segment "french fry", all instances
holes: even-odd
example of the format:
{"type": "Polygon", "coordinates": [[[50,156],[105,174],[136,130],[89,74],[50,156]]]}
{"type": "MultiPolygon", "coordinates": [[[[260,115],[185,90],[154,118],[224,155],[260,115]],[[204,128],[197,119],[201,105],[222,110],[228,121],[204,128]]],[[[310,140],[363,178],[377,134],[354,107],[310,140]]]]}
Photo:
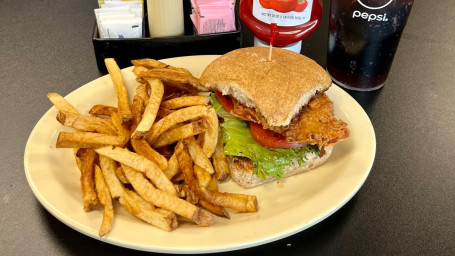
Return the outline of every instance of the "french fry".
{"type": "Polygon", "coordinates": [[[171,181],[176,184],[180,183],[184,181],[184,174],[181,172],[178,173],[172,177],[171,181]]]}
{"type": "Polygon", "coordinates": [[[169,108],[164,108],[160,106],[160,107],[157,114],[157,120],[161,119],[167,116],[173,112],[175,112],[175,110],[167,109],[169,108]]]}
{"type": "Polygon", "coordinates": [[[137,75],[136,81],[140,83],[135,89],[132,102],[130,102],[121,71],[114,59],[106,58],[105,63],[113,84],[118,102],[114,107],[100,104],[92,106],[88,115],[81,113],[58,93],[51,92],[46,95],[58,110],[57,119],[62,125],[74,128],[75,132],[59,132],[56,148],[73,148],[75,160],[81,172],[80,179],[84,212],[92,210],[100,205],[104,206],[103,218],[99,232],[100,237],[106,236],[113,228],[114,209],[112,200],[117,198],[121,205],[135,217],[165,231],[172,231],[178,227],[177,215],[188,219],[201,226],[209,226],[213,224],[215,215],[230,219],[227,208],[240,212],[257,212],[257,200],[255,196],[222,192],[218,192],[218,181],[222,181],[229,177],[229,167],[227,163],[217,116],[208,99],[210,93],[189,70],[172,66],[153,59],[133,60],[133,73],[137,75]]]}
{"type": "Polygon", "coordinates": [[[210,181],[207,186],[206,189],[210,191],[218,191],[218,187],[217,178],[216,180],[215,175],[212,175],[210,181]]]}
{"type": "Polygon", "coordinates": [[[230,175],[230,171],[228,163],[224,151],[221,132],[219,129],[218,134],[218,138],[217,143],[214,154],[212,156],[212,161],[215,172],[215,176],[218,181],[222,181],[226,180],[229,176],[230,175]]]}
{"type": "MultiPolygon", "coordinates": [[[[170,195],[177,196],[175,189],[172,183],[169,179],[159,167],[152,161],[138,154],[132,152],[127,149],[116,147],[109,146],[95,149],[98,154],[103,155],[109,157],[118,162],[122,164],[122,168],[126,174],[125,165],[137,170],[143,172],[153,183],[156,187],[170,194],[170,195]]],[[[127,174],[126,176],[131,183],[131,181],[127,174]]]]}
{"type": "Polygon", "coordinates": [[[178,227],[178,223],[175,214],[167,212],[168,213],[164,213],[155,208],[152,204],[145,200],[133,191],[125,189],[122,196],[120,197],[119,201],[124,208],[125,208],[132,214],[138,218],[154,226],[166,231],[171,231],[178,227]]]}
{"type": "Polygon", "coordinates": [[[199,91],[207,91],[207,89],[200,84],[198,79],[193,76],[189,71],[183,69],[173,68],[162,68],[160,69],[150,69],[144,72],[139,73],[137,77],[139,79],[154,78],[159,79],[165,84],[169,86],[177,88],[181,90],[191,92],[195,94],[199,91]]]}
{"type": "Polygon", "coordinates": [[[65,126],[74,128],[81,131],[94,132],[111,135],[116,135],[117,133],[116,129],[112,125],[110,122],[100,118],[90,116],[86,116],[76,113],[63,111],[59,111],[57,115],[57,119],[61,124],[65,126]]]}
{"type": "Polygon", "coordinates": [[[170,218],[175,219],[175,223],[173,224],[178,224],[176,214],[173,212],[162,208],[158,208],[143,198],[137,193],[133,190],[129,190],[129,188],[126,192],[138,202],[142,205],[141,206],[147,209],[153,210],[159,212],[164,215],[170,218]]]}
{"type": "Polygon", "coordinates": [[[167,146],[159,148],[154,148],[156,151],[168,159],[171,157],[173,153],[174,153],[173,148],[172,146],[167,146]]]}
{"type": "Polygon", "coordinates": [[[181,188],[181,191],[180,196],[186,200],[188,202],[195,205],[199,203],[199,197],[187,186],[189,185],[183,184],[179,184],[181,188]]]}
{"type": "Polygon", "coordinates": [[[94,163],[96,156],[96,154],[93,149],[86,149],[82,148],[77,151],[76,156],[80,159],[81,167],[80,169],[81,173],[80,179],[81,183],[81,187],[83,204],[83,208],[86,212],[90,211],[94,209],[98,206],[98,201],[97,196],[95,191],[94,168],[94,163]]]}
{"type": "Polygon", "coordinates": [[[216,149],[218,138],[218,134],[219,126],[218,117],[214,108],[210,107],[208,110],[207,120],[209,124],[209,128],[203,133],[198,136],[198,140],[200,141],[200,144],[204,153],[208,158],[212,157],[212,156],[216,149]]]}
{"type": "Polygon", "coordinates": [[[119,180],[124,184],[130,184],[130,183],[127,178],[123,170],[122,166],[118,166],[115,171],[115,173],[119,180]]]}
{"type": "Polygon", "coordinates": [[[183,97],[192,95],[193,96],[198,95],[198,93],[194,92],[183,91],[173,87],[167,86],[165,86],[165,93],[163,97],[163,101],[167,101],[174,98],[183,97]]]}
{"type": "Polygon", "coordinates": [[[161,102],[164,92],[164,88],[163,84],[160,80],[156,79],[146,79],[149,84],[151,88],[151,94],[146,107],[143,114],[142,119],[132,134],[132,138],[143,138],[150,129],[154,122],[161,102]]]}
{"type": "Polygon", "coordinates": [[[123,146],[125,142],[125,138],[122,136],[109,135],[89,132],[76,132],[72,133],[64,132],[60,132],[56,144],[56,148],[95,148],[109,145],[118,146],[123,146]]]}
{"type": "Polygon", "coordinates": [[[208,97],[204,96],[183,96],[185,97],[180,97],[168,100],[162,103],[161,106],[165,108],[172,109],[177,109],[185,107],[193,106],[198,105],[207,105],[209,101],[208,102],[208,97]]]}
{"type": "Polygon", "coordinates": [[[165,170],[168,168],[168,162],[166,158],[155,150],[143,139],[131,139],[131,144],[134,150],[137,154],[141,155],[154,162],[160,169],[165,170]]]}
{"type": "Polygon", "coordinates": [[[150,70],[147,68],[142,66],[139,66],[132,69],[134,70],[132,72],[137,75],[139,75],[141,73],[150,70]]]}
{"type": "Polygon", "coordinates": [[[80,171],[82,167],[82,163],[80,159],[77,155],[77,153],[79,149],[80,148],[73,148],[73,152],[77,166],[78,166],[78,167],[80,171]]]}
{"type": "Polygon", "coordinates": [[[199,200],[198,204],[208,211],[218,216],[230,219],[230,215],[229,214],[224,207],[216,205],[213,204],[203,199],[199,199],[199,200]]]}
{"type": "Polygon", "coordinates": [[[142,115],[145,109],[144,102],[144,100],[139,95],[135,95],[133,98],[133,101],[131,105],[132,115],[133,113],[133,119],[130,128],[131,132],[132,131],[136,130],[137,125],[138,126],[142,119],[142,115]]]}
{"type": "Polygon", "coordinates": [[[96,190],[99,200],[104,207],[104,211],[103,216],[101,227],[99,231],[99,236],[102,237],[111,232],[114,215],[114,210],[110,193],[108,186],[104,178],[101,170],[99,166],[95,164],[94,166],[95,174],[95,178],[96,190]]]}
{"type": "Polygon", "coordinates": [[[169,145],[180,140],[202,133],[208,129],[209,129],[209,125],[208,121],[204,118],[181,126],[169,130],[158,137],[153,145],[153,147],[157,148],[169,145]]]}
{"type": "Polygon", "coordinates": [[[175,149],[179,163],[180,168],[184,175],[185,183],[201,198],[213,204],[224,207],[229,208],[236,210],[240,212],[254,212],[258,211],[257,200],[255,196],[223,192],[214,191],[210,191],[204,188],[199,186],[196,178],[194,177],[193,162],[186,142],[182,141],[177,144],[175,149]]]}
{"type": "Polygon", "coordinates": [[[132,60],[132,63],[135,67],[132,72],[138,75],[142,72],[154,69],[168,69],[178,71],[178,72],[192,76],[191,72],[188,70],[184,68],[174,67],[165,63],[159,61],[154,59],[141,59],[137,60],[132,60]]]}
{"type": "MultiPolygon", "coordinates": [[[[198,197],[195,192],[188,187],[188,185],[184,184],[179,184],[179,196],[185,198],[186,201],[191,203],[193,204],[197,204],[201,206],[208,211],[218,216],[223,217],[228,219],[230,218],[229,214],[224,207],[212,204],[205,200],[198,197]]],[[[212,178],[214,179],[211,179],[209,184],[210,188],[209,190],[218,190],[216,179],[212,178]]],[[[204,173],[208,173],[203,170],[200,170],[204,173]]],[[[195,166],[195,175],[196,173],[196,167],[198,166],[195,166]]]]}
{"type": "Polygon", "coordinates": [[[202,168],[197,165],[194,165],[193,170],[198,182],[199,186],[202,187],[207,188],[211,181],[211,175],[206,171],[202,168]]]}
{"type": "MultiPolygon", "coordinates": [[[[178,222],[177,215],[173,212],[169,210],[161,208],[155,208],[155,212],[156,211],[164,215],[169,217],[170,218],[175,219],[175,221],[173,225],[174,225],[176,229],[178,226],[178,222]]],[[[148,203],[150,203],[141,197],[136,193],[135,193],[137,196],[141,198],[143,202],[148,203]]]]}
{"type": "Polygon", "coordinates": [[[129,141],[130,134],[128,125],[122,124],[122,122],[118,113],[116,112],[112,112],[111,114],[110,121],[117,131],[117,134],[122,137],[124,141],[123,146],[129,141]]]}
{"type": "Polygon", "coordinates": [[[161,119],[152,126],[152,128],[147,135],[147,140],[149,144],[153,144],[156,139],[162,134],[168,130],[176,124],[195,119],[200,118],[207,115],[207,106],[191,106],[193,107],[184,108],[173,112],[165,117],[161,119]]]}
{"type": "MultiPolygon", "coordinates": [[[[133,199],[142,206],[140,207],[143,208],[147,210],[152,210],[154,211],[159,208],[157,208],[152,204],[140,196],[138,193],[131,189],[126,189],[122,192],[125,194],[127,194],[127,196],[133,199]]],[[[173,213],[169,211],[171,214],[173,213]]]]}
{"type": "Polygon", "coordinates": [[[149,83],[144,83],[140,85],[136,88],[136,95],[142,98],[145,106],[149,105],[148,104],[149,98],[150,96],[148,92],[150,87],[149,83]]]}
{"type": "Polygon", "coordinates": [[[96,104],[98,105],[95,105],[90,109],[89,114],[99,117],[104,116],[111,116],[112,112],[117,112],[117,108],[115,107],[104,105],[96,104]]]}
{"type": "Polygon", "coordinates": [[[99,155],[99,161],[100,167],[106,183],[107,183],[112,198],[119,198],[123,193],[124,186],[117,176],[116,174],[117,166],[115,161],[108,157],[101,155],[99,155]]]}
{"type": "Polygon", "coordinates": [[[195,165],[197,165],[202,168],[210,174],[216,173],[215,172],[211,162],[210,161],[204,153],[194,137],[189,137],[184,140],[187,144],[188,149],[191,156],[194,161],[195,165]]]}
{"type": "Polygon", "coordinates": [[[69,103],[64,97],[59,94],[55,92],[49,92],[47,95],[47,97],[59,111],[64,111],[74,113],[76,114],[79,113],[76,108],[69,103]]]}
{"type": "Polygon", "coordinates": [[[142,59],[132,60],[131,63],[136,67],[143,67],[149,69],[161,68],[165,68],[169,66],[169,65],[154,59],[145,58],[147,59],[142,59]]]}
{"type": "Polygon", "coordinates": [[[127,124],[131,121],[133,117],[131,111],[128,100],[128,94],[124,82],[121,71],[116,62],[113,58],[105,58],[105,64],[111,78],[116,92],[118,104],[118,112],[121,117],[122,124],[127,124]]]}
{"type": "Polygon", "coordinates": [[[137,171],[127,166],[123,168],[128,179],[131,183],[138,194],[142,196],[144,199],[157,206],[166,209],[186,218],[202,226],[208,226],[212,225],[214,220],[213,216],[197,207],[177,197],[155,188],[144,176],[141,172],[137,171]]]}
{"type": "Polygon", "coordinates": [[[168,167],[164,172],[169,179],[172,179],[179,171],[179,169],[177,157],[174,152],[174,154],[169,158],[168,163],[168,167]]]}
{"type": "Polygon", "coordinates": [[[171,221],[171,226],[173,229],[178,227],[178,222],[177,215],[173,212],[166,209],[154,207],[155,206],[143,198],[137,193],[132,190],[128,190],[128,194],[131,196],[145,208],[147,209],[151,209],[165,216],[165,218],[170,219],[171,221]]]}
{"type": "Polygon", "coordinates": [[[250,195],[239,194],[224,192],[213,191],[209,191],[204,188],[199,189],[202,193],[202,197],[209,202],[223,207],[230,208],[236,210],[240,212],[257,212],[258,210],[257,200],[256,196],[250,195]]]}

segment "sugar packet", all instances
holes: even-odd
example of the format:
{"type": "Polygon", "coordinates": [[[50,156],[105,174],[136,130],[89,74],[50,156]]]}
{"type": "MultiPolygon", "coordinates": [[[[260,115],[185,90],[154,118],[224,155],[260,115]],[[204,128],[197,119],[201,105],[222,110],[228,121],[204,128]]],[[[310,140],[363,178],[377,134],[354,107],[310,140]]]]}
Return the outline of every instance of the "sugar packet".
{"type": "Polygon", "coordinates": [[[197,34],[218,33],[224,32],[235,31],[236,30],[235,21],[235,4],[234,0],[191,0],[192,6],[192,13],[190,17],[196,29],[197,34]]]}
{"type": "Polygon", "coordinates": [[[142,38],[143,14],[143,0],[135,1],[120,1],[106,0],[104,1],[99,1],[100,8],[94,10],[100,38],[142,38]]]}

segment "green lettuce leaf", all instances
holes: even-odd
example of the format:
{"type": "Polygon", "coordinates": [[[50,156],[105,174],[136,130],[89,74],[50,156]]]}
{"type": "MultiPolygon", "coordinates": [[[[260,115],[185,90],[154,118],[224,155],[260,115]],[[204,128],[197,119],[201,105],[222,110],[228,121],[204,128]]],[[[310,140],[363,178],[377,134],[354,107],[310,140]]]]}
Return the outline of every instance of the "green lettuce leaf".
{"type": "Polygon", "coordinates": [[[214,93],[209,96],[212,105],[219,116],[225,120],[221,123],[221,127],[223,136],[224,150],[226,155],[236,156],[249,158],[253,163],[255,167],[254,173],[259,177],[264,179],[268,176],[273,176],[277,178],[282,178],[285,167],[291,165],[297,158],[300,164],[305,163],[305,155],[310,152],[313,152],[319,155],[319,148],[311,145],[299,148],[291,149],[274,149],[262,146],[253,138],[248,127],[248,123],[231,115],[221,106],[214,93]]]}

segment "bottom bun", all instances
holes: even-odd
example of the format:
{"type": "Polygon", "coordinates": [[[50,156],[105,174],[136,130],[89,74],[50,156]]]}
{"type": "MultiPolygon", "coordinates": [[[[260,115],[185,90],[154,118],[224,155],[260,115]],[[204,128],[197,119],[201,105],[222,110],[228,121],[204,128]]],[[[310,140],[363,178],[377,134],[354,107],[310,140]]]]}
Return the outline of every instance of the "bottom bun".
{"type": "MultiPolygon", "coordinates": [[[[228,156],[228,163],[230,168],[231,174],[231,178],[237,183],[241,186],[245,188],[249,188],[261,185],[278,179],[276,177],[270,176],[263,180],[253,173],[254,167],[252,161],[246,158],[233,156],[228,156]]],[[[283,178],[303,173],[316,167],[324,163],[330,156],[333,150],[333,146],[326,146],[323,150],[319,155],[312,153],[307,154],[305,157],[306,159],[304,164],[299,165],[297,159],[295,161],[295,165],[290,166],[286,167],[283,173],[283,178]]]]}

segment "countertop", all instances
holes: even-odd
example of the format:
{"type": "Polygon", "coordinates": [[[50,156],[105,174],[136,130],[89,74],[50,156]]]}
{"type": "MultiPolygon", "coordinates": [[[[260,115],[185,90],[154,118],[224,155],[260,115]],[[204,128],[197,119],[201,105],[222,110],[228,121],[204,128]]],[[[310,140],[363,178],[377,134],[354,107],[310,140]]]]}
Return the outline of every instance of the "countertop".
{"type": "MultiPolygon", "coordinates": [[[[374,126],[377,142],[376,157],[370,175],[360,190],[345,206],[323,221],[308,229],[286,238],[260,246],[221,254],[230,255],[455,255],[455,151],[451,149],[455,142],[455,113],[453,105],[455,98],[455,42],[455,20],[452,12],[453,2],[449,0],[436,1],[416,1],[403,34],[387,83],[382,89],[369,93],[349,92],[365,110],[374,126]]],[[[38,202],[28,184],[24,172],[24,149],[31,131],[40,118],[51,106],[45,96],[48,91],[56,91],[64,95],[104,74],[97,69],[91,37],[95,20],[93,10],[98,4],[93,0],[69,1],[23,1],[3,0],[0,9],[0,83],[1,87],[0,166],[0,250],[3,255],[159,255],[114,246],[88,237],[70,228],[52,216],[38,202]]],[[[327,35],[328,1],[324,1],[324,19],[320,27],[302,43],[302,53],[316,60],[320,65],[325,66],[327,35]]],[[[251,45],[251,39],[246,30],[243,40],[244,46],[251,45]]]]}

